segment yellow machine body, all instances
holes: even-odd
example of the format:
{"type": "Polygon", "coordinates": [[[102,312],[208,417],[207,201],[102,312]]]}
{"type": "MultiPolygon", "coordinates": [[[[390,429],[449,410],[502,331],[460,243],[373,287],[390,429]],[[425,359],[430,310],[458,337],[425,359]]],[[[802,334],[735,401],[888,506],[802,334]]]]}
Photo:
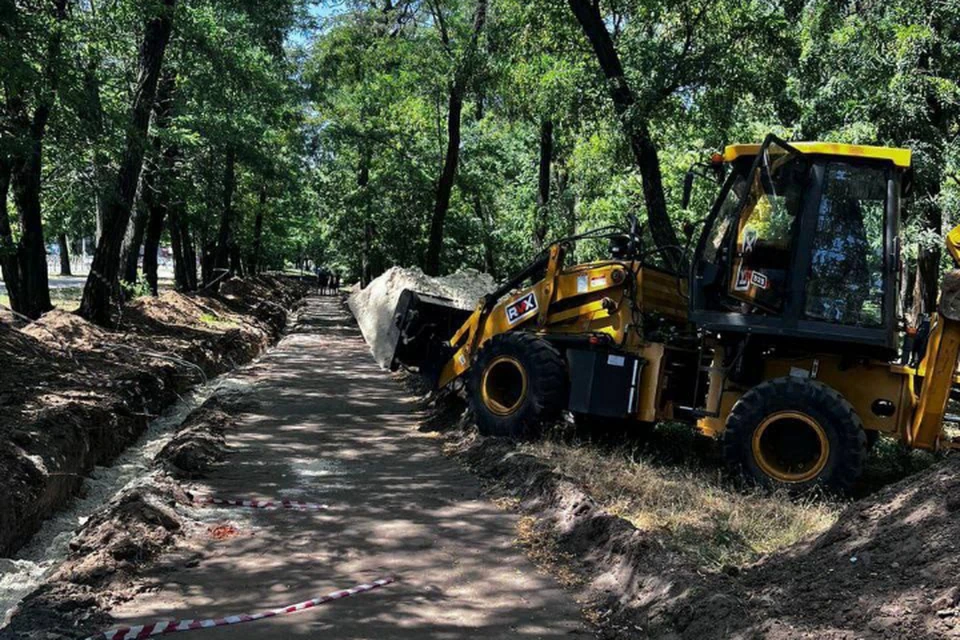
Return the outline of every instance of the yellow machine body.
{"type": "Polygon", "coordinates": [[[686,323],[686,280],[633,262],[608,261],[584,264],[562,269],[562,248],[556,245],[552,248],[545,277],[531,286],[514,292],[485,312],[483,301],[448,342],[457,350],[441,371],[439,386],[444,386],[468,371],[473,357],[486,342],[496,335],[520,328],[541,333],[587,334],[608,336],[612,343],[639,354],[647,348],[636,331],[631,331],[633,311],[660,314],[678,323],[686,323]],[[634,309],[628,295],[633,286],[631,278],[639,292],[640,309],[634,309]],[[524,308],[514,311],[526,300],[524,308]]]}

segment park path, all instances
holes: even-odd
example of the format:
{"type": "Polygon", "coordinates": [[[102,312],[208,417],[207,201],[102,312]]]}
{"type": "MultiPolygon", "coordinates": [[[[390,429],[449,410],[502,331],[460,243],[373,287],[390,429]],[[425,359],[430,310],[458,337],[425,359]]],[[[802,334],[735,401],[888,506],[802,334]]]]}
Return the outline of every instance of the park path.
{"type": "Polygon", "coordinates": [[[501,510],[482,496],[478,482],[454,461],[442,455],[438,441],[416,430],[417,407],[398,382],[376,365],[352,321],[334,297],[310,297],[291,333],[254,365],[236,375],[250,384],[255,407],[228,436],[228,462],[195,488],[224,496],[297,499],[330,504],[329,511],[202,510],[209,525],[192,528],[182,549],[161,561],[151,574],[152,588],[111,611],[124,624],[164,619],[203,618],[253,612],[294,603],[384,576],[397,576],[398,583],[303,612],[245,624],[176,634],[186,639],[251,638],[421,639],[590,637],[571,595],[534,567],[515,543],[517,516],[501,510]]]}

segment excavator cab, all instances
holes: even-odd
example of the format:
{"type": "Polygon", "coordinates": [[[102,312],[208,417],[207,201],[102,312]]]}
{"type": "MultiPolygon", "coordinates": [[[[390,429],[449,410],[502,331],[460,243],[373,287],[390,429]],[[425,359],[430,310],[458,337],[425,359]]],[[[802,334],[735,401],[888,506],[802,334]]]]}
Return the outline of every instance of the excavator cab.
{"type": "Polygon", "coordinates": [[[894,355],[897,344],[896,305],[899,263],[898,233],[902,182],[909,167],[909,152],[875,147],[819,143],[787,143],[770,134],[762,145],[734,145],[727,148],[721,159],[731,169],[702,232],[691,269],[690,319],[705,330],[820,343],[885,359],[894,355]]]}

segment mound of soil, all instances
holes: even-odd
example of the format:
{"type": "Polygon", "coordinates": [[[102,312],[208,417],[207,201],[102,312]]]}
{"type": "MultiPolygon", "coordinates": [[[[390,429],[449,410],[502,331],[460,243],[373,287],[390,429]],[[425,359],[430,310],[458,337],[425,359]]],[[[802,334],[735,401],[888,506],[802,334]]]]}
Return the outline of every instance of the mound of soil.
{"type": "MultiPolygon", "coordinates": [[[[960,532],[960,460],[952,458],[889,487],[847,509],[835,526],[809,543],[764,561],[743,574],[741,584],[757,605],[751,629],[771,638],[939,638],[960,637],[960,555],[956,550],[960,532]]],[[[709,618],[716,613],[708,607],[699,612],[709,618]]]]}
{"type": "Polygon", "coordinates": [[[204,477],[215,465],[225,458],[225,431],[230,422],[229,416],[220,412],[202,409],[188,417],[189,426],[182,430],[163,448],[158,456],[158,460],[170,473],[179,478],[195,478],[204,477]]]}
{"type": "Polygon", "coordinates": [[[54,309],[43,316],[43,323],[33,323],[24,327],[23,332],[42,341],[52,341],[55,347],[60,346],[72,348],[94,345],[98,345],[103,342],[107,334],[104,330],[75,314],[57,309],[54,309]]]}
{"type": "Polygon", "coordinates": [[[250,407],[250,402],[241,394],[227,390],[212,397],[201,406],[188,415],[174,436],[156,456],[156,463],[173,476],[182,479],[204,478],[217,464],[223,461],[227,454],[225,434],[227,430],[236,423],[236,416],[250,407]]]}
{"type": "Polygon", "coordinates": [[[186,500],[185,494],[168,478],[159,475],[121,494],[88,520],[71,543],[70,556],[44,584],[23,601],[7,627],[0,631],[0,639],[83,638],[112,623],[107,612],[113,605],[135,596],[133,584],[141,567],[173,544],[182,529],[181,519],[173,506],[186,500]]]}
{"type": "Polygon", "coordinates": [[[246,281],[235,279],[224,283],[219,295],[184,295],[170,291],[157,298],[142,298],[124,306],[116,331],[98,327],[73,314],[55,310],[20,331],[0,322],[0,356],[3,360],[3,374],[0,378],[0,521],[0,557],[9,556],[29,539],[46,517],[80,490],[84,475],[98,465],[106,465],[142,433],[151,419],[192,385],[251,360],[279,335],[286,321],[286,309],[307,293],[307,287],[291,279],[261,276],[246,281]]]}

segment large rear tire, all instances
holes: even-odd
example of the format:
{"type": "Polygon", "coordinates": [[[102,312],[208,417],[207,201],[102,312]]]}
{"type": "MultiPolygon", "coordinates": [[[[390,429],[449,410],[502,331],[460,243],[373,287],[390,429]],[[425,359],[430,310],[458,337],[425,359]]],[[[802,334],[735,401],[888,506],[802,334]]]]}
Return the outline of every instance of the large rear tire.
{"type": "Polygon", "coordinates": [[[862,473],[867,453],[867,437],[861,421],[850,404],[835,390],[817,381],[787,377],[767,381],[750,390],[740,398],[731,411],[723,437],[723,450],[725,459],[730,468],[756,483],[773,488],[784,488],[793,492],[802,492],[818,486],[837,492],[849,491],[862,473]]]}
{"type": "Polygon", "coordinates": [[[495,336],[481,349],[468,377],[469,400],[480,434],[530,440],[540,435],[544,424],[556,420],[566,405],[568,392],[568,375],[565,362],[558,350],[548,342],[529,333],[513,332],[495,336]]]}

